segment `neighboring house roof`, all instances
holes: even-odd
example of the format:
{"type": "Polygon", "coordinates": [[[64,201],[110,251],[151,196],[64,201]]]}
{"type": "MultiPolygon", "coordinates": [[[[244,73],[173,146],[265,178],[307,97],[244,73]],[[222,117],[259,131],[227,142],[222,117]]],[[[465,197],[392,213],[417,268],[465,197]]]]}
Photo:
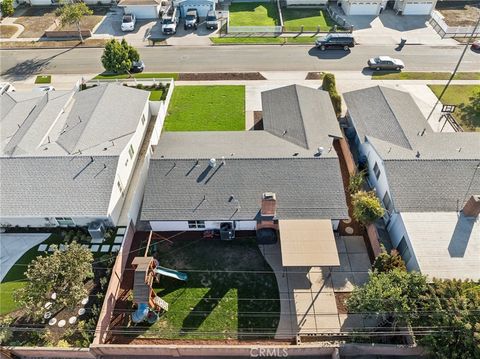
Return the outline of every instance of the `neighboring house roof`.
{"type": "Polygon", "coordinates": [[[0,142],[1,150],[0,155],[11,156],[20,156],[24,155],[35,156],[53,156],[77,154],[102,155],[120,154],[126,144],[137,128],[144,109],[148,102],[148,92],[113,84],[94,87],[80,92],[68,91],[59,91],[27,95],[18,92],[2,94],[1,98],[2,112],[0,142]]]}
{"type": "Polygon", "coordinates": [[[135,5],[139,6],[143,6],[148,5],[157,6],[161,4],[161,0],[120,0],[118,3],[119,6],[135,6],[135,5]]]}
{"type": "Polygon", "coordinates": [[[480,193],[480,169],[476,169],[480,164],[480,133],[474,132],[437,133],[432,131],[410,94],[402,91],[378,86],[351,92],[344,94],[351,122],[354,126],[361,142],[368,142],[375,150],[383,161],[395,210],[414,212],[459,211],[470,195],[480,193]]]}
{"type": "Polygon", "coordinates": [[[380,86],[348,92],[343,95],[347,106],[349,116],[354,126],[361,141],[364,142],[366,136],[373,137],[395,145],[409,149],[413,149],[412,137],[420,133],[424,130],[429,133],[433,132],[413,99],[409,93],[393,89],[380,86]]]}
{"type": "Polygon", "coordinates": [[[266,131],[306,149],[316,149],[322,141],[323,143],[326,136],[331,135],[342,137],[342,135],[328,93],[297,85],[293,85],[262,92],[263,127],[266,131]],[[320,113],[324,119],[319,121],[318,116],[320,113]]]}
{"type": "Polygon", "coordinates": [[[68,156],[57,157],[53,156],[41,157],[0,157],[0,217],[39,217],[62,216],[106,216],[115,178],[118,156],[68,156]]]}
{"type": "Polygon", "coordinates": [[[465,279],[480,280],[480,221],[476,218],[469,218],[454,212],[425,212],[423,213],[401,213],[402,221],[406,230],[420,270],[431,278],[465,279]]]}
{"type": "Polygon", "coordinates": [[[329,96],[322,91],[290,85],[286,90],[280,89],[262,93],[262,103],[270,108],[263,113],[265,131],[199,132],[169,132],[163,133],[151,161],[142,208],[141,220],[227,220],[232,219],[255,220],[260,210],[262,192],[275,192],[277,197],[277,217],[283,219],[303,218],[308,219],[340,219],[348,216],[338,159],[330,135],[342,135],[330,101],[323,101],[329,96]],[[299,108],[308,108],[307,101],[318,101],[313,107],[300,115],[299,108]],[[287,93],[295,97],[288,106],[282,107],[287,93]],[[207,162],[212,158],[216,158],[217,166],[212,169],[207,162]],[[291,130],[289,136],[281,135],[285,126],[291,130]],[[305,136],[296,130],[303,128],[307,131],[305,136]],[[318,147],[324,147],[323,154],[319,154],[318,147]],[[274,110],[276,106],[283,108],[281,112],[274,110]],[[282,96],[271,96],[278,91],[282,96]]]}
{"type": "Polygon", "coordinates": [[[384,165],[395,209],[400,212],[459,212],[472,194],[480,194],[480,159],[476,160],[423,160],[385,160],[384,165]]]}

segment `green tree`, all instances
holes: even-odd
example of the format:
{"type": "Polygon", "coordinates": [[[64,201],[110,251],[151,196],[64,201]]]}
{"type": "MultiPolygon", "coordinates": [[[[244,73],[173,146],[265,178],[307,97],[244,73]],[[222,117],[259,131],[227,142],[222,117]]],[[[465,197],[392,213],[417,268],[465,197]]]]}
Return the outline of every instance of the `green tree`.
{"type": "Polygon", "coordinates": [[[71,3],[66,3],[57,9],[56,15],[60,17],[61,27],[64,27],[68,25],[76,25],[79,35],[79,37],[82,43],[85,42],[81,33],[81,21],[84,16],[91,15],[94,13],[84,2],[73,2],[71,3]]]}
{"type": "Polygon", "coordinates": [[[11,16],[14,14],[14,7],[13,0],[3,0],[1,4],[1,8],[2,14],[4,17],[11,16]]]}
{"type": "Polygon", "coordinates": [[[395,326],[399,322],[409,321],[416,314],[419,303],[418,299],[428,291],[427,281],[425,276],[417,272],[408,272],[396,268],[387,272],[379,272],[375,271],[370,273],[368,282],[363,287],[356,287],[347,301],[347,305],[349,312],[373,313],[372,315],[390,322],[395,326]]]}
{"type": "Polygon", "coordinates": [[[391,271],[395,269],[406,271],[406,267],[405,263],[399,254],[397,250],[393,249],[389,254],[382,245],[382,252],[377,257],[372,267],[374,271],[382,272],[386,272],[391,271]]]}
{"type": "Polygon", "coordinates": [[[54,310],[64,307],[72,307],[78,304],[87,294],[84,283],[87,278],[92,275],[92,267],[93,257],[91,252],[77,243],[73,242],[63,252],[55,248],[52,254],[44,257],[40,256],[30,263],[25,274],[27,279],[25,287],[15,293],[15,300],[23,306],[34,319],[40,319],[44,311],[43,306],[53,292],[57,293],[57,298],[54,302],[55,307],[54,310]]]}
{"type": "Polygon", "coordinates": [[[415,325],[422,326],[429,326],[439,328],[438,330],[417,338],[419,343],[427,348],[434,358],[445,359],[480,358],[480,283],[471,281],[449,280],[442,280],[434,279],[422,302],[422,311],[429,314],[418,318],[415,325]]]}
{"type": "Polygon", "coordinates": [[[384,215],[384,209],[373,191],[368,192],[364,191],[360,191],[352,195],[353,216],[356,220],[365,225],[373,222],[384,215]]]}
{"type": "Polygon", "coordinates": [[[139,55],[136,49],[131,46],[123,39],[121,43],[114,39],[108,41],[105,47],[101,60],[104,67],[106,71],[117,74],[128,73],[132,65],[133,61],[139,61],[139,55]]]}

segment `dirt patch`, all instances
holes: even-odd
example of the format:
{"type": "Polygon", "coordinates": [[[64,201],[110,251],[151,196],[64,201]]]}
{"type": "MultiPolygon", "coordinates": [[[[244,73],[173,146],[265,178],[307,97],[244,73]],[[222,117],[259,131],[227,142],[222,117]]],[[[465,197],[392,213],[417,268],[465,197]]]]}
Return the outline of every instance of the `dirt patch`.
{"type": "Polygon", "coordinates": [[[474,26],[476,23],[480,15],[480,7],[477,5],[463,5],[465,4],[457,5],[450,5],[449,3],[448,7],[438,9],[443,16],[445,21],[447,25],[452,26],[474,26]]]}
{"type": "Polygon", "coordinates": [[[119,336],[115,336],[113,340],[108,343],[121,344],[146,345],[171,345],[175,344],[182,345],[282,345],[286,346],[290,345],[295,344],[294,342],[282,340],[277,341],[273,340],[237,340],[233,339],[217,340],[206,340],[198,339],[192,340],[170,339],[146,338],[134,338],[119,336]]]}
{"type": "Polygon", "coordinates": [[[104,39],[89,39],[82,43],[77,40],[55,41],[8,41],[0,42],[0,49],[31,48],[60,48],[83,47],[104,47],[108,40],[104,39]]]}
{"type": "Polygon", "coordinates": [[[21,15],[15,22],[15,23],[23,25],[25,29],[19,36],[21,38],[31,38],[42,37],[44,33],[50,26],[54,25],[56,17],[55,12],[56,7],[35,7],[37,6],[29,8],[22,17],[21,15]]]}
{"type": "Polygon", "coordinates": [[[17,27],[12,25],[0,25],[0,38],[11,38],[17,31],[17,27]]]}
{"type": "Polygon", "coordinates": [[[261,111],[254,111],[254,123],[253,130],[262,130],[264,129],[263,122],[263,112],[261,111]]]}
{"type": "Polygon", "coordinates": [[[337,292],[335,293],[335,297],[338,313],[341,314],[347,314],[348,312],[346,304],[346,300],[350,297],[351,293],[346,293],[342,292],[342,293],[337,292]]]}
{"type": "Polygon", "coordinates": [[[244,73],[180,73],[178,80],[183,81],[210,81],[233,80],[237,80],[241,81],[248,80],[267,80],[258,72],[246,72],[244,73]]]}
{"type": "MultiPolygon", "coordinates": [[[[107,13],[109,9],[108,7],[91,7],[91,9],[94,13],[90,16],[85,16],[81,21],[81,30],[88,30],[93,31],[94,27],[102,20],[107,13]]],[[[76,31],[77,29],[76,25],[67,25],[62,28],[58,23],[56,30],[69,31],[76,31]]]]}
{"type": "Polygon", "coordinates": [[[306,76],[305,80],[319,80],[323,79],[324,72],[308,72],[307,76],[306,76]]]}

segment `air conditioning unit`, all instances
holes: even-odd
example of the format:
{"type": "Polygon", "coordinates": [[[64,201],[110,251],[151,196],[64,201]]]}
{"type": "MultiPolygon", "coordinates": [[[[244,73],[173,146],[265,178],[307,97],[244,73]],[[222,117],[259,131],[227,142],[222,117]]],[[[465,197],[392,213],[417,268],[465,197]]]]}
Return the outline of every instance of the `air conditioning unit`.
{"type": "Polygon", "coordinates": [[[88,227],[88,231],[92,239],[104,239],[105,233],[106,233],[106,229],[104,223],[100,222],[92,222],[88,227]]]}

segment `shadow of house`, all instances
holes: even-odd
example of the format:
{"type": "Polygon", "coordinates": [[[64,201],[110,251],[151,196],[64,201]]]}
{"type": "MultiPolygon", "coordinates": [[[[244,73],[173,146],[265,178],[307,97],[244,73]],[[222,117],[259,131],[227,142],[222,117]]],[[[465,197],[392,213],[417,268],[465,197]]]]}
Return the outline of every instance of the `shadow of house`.
{"type": "Polygon", "coordinates": [[[418,29],[426,28],[430,16],[425,15],[403,16],[397,16],[393,10],[388,10],[379,15],[379,18],[385,28],[400,31],[400,32],[413,30],[418,29]]]}
{"type": "Polygon", "coordinates": [[[468,246],[471,235],[475,222],[478,219],[471,217],[467,217],[462,214],[460,214],[453,233],[448,246],[448,251],[451,257],[461,258],[464,257],[466,250],[468,246]]]}

